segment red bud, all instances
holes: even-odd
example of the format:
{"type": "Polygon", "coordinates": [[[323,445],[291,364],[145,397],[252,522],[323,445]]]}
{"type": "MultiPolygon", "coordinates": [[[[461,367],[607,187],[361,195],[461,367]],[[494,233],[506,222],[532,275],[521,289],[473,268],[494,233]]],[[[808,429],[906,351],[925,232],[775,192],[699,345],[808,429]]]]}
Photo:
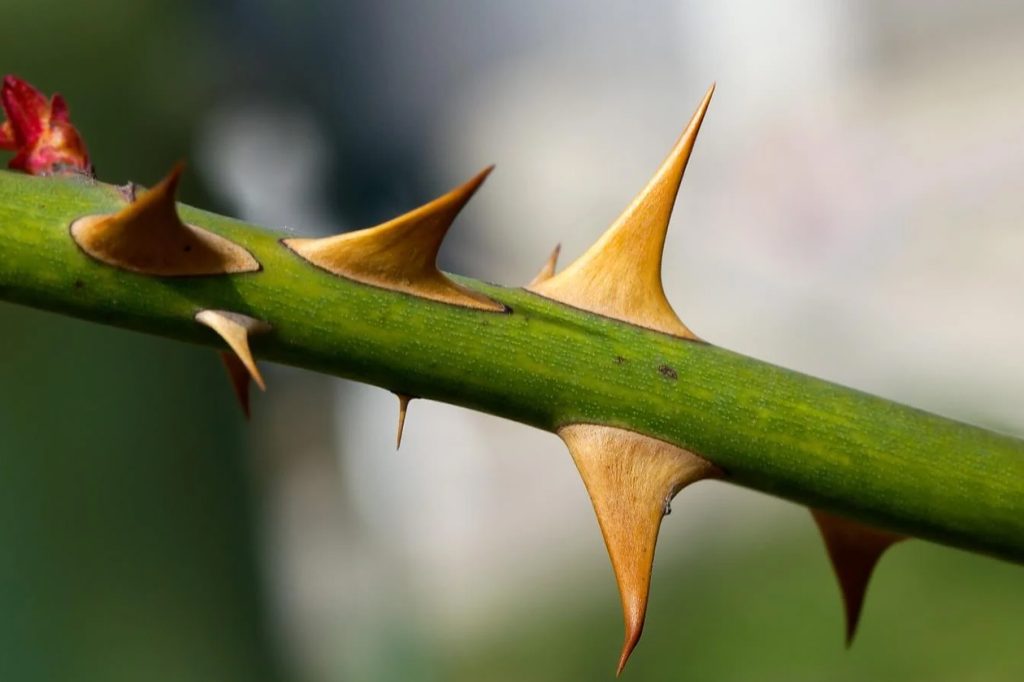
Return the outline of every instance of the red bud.
{"type": "Polygon", "coordinates": [[[26,82],[12,75],[5,75],[0,93],[0,102],[8,119],[0,127],[0,148],[15,151],[16,155],[8,163],[9,168],[23,171],[33,175],[47,175],[64,172],[92,173],[87,150],[78,132],[70,121],[66,101],[57,93],[48,102],[44,95],[26,82]]]}

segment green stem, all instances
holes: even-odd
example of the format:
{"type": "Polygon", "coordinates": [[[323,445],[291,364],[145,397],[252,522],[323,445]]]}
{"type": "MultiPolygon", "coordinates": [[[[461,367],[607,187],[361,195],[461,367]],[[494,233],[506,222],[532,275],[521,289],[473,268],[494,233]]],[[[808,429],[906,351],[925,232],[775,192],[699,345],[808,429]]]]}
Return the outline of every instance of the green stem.
{"type": "Polygon", "coordinates": [[[493,313],[446,305],[345,280],[313,267],[279,243],[284,234],[183,206],[182,218],[246,246],[262,264],[262,272],[229,276],[160,278],[129,273],[98,263],[79,250],[67,231],[75,217],[117,211],[125,202],[117,188],[76,179],[49,179],[0,172],[0,299],[190,342],[220,347],[220,338],[192,320],[199,310],[213,308],[243,313],[270,322],[274,331],[252,339],[255,356],[380,386],[396,392],[453,403],[552,431],[564,424],[582,422],[615,425],[669,441],[703,456],[725,469],[731,482],[916,536],[1024,563],[1024,441],[930,414],[701,343],[686,341],[567,307],[524,291],[458,277],[459,282],[508,306],[510,313],[493,313]]]}

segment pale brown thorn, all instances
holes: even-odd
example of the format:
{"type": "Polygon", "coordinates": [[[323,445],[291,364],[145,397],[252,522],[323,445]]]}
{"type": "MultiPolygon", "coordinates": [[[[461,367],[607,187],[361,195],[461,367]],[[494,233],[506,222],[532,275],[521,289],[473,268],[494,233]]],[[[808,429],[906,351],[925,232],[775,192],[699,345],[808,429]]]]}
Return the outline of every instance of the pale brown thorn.
{"type": "Polygon", "coordinates": [[[845,641],[847,647],[851,646],[856,633],[867,589],[875,567],[885,551],[895,543],[904,540],[906,536],[873,527],[817,509],[811,508],[811,513],[824,540],[834,573],[838,581],[844,604],[846,635],[845,641]]]}
{"type": "Polygon", "coordinates": [[[551,278],[555,274],[557,266],[557,262],[560,254],[561,244],[557,244],[553,250],[542,268],[526,287],[533,287],[551,278]]]}
{"type": "Polygon", "coordinates": [[[261,390],[265,390],[265,383],[252,355],[248,339],[249,335],[269,331],[270,327],[266,322],[241,314],[218,310],[203,310],[195,316],[196,321],[208,327],[214,331],[225,341],[251,377],[261,390]]]}
{"type": "Polygon", "coordinates": [[[395,393],[395,394],[399,401],[399,410],[396,440],[396,450],[400,449],[402,441],[408,406],[413,397],[399,393],[395,393]]]}
{"type": "Polygon", "coordinates": [[[625,624],[625,638],[617,669],[620,674],[641,636],[645,617],[656,542],[662,519],[673,496],[684,487],[700,479],[721,476],[722,472],[710,462],[688,451],[666,442],[620,428],[589,424],[575,424],[561,427],[557,433],[567,445],[589,493],[612,564],[620,594],[625,624]]]}
{"type": "Polygon", "coordinates": [[[666,298],[661,280],[662,258],[667,231],[678,190],[702,122],[715,88],[712,84],[672,150],[648,184],[597,242],[579,258],[557,275],[527,288],[543,296],[586,310],[666,333],[690,339],[698,339],[681,321],[666,298]]]}
{"type": "Polygon", "coordinates": [[[183,223],[178,215],[175,196],[184,166],[179,162],[159,184],[139,195],[117,213],[85,216],[74,221],[71,226],[71,236],[82,250],[93,258],[112,266],[137,273],[160,276],[190,276],[240,273],[258,271],[261,265],[245,248],[203,228],[183,223]]]}
{"type": "Polygon", "coordinates": [[[492,311],[505,311],[504,306],[483,295],[456,284],[437,268],[436,259],[444,238],[456,217],[491,172],[492,166],[485,169],[469,181],[423,206],[378,226],[320,239],[286,239],[284,244],[305,260],[333,274],[386,289],[451,304],[492,311]]]}
{"type": "Polygon", "coordinates": [[[247,368],[237,356],[231,352],[221,351],[219,355],[226,369],[233,391],[246,419],[250,419],[251,415],[250,408],[250,388],[251,378],[247,368]]]}

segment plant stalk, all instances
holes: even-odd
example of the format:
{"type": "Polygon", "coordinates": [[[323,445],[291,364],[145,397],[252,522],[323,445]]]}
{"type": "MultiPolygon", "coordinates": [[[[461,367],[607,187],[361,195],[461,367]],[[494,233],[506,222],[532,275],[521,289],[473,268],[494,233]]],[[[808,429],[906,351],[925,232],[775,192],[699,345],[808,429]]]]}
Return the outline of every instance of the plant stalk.
{"type": "Polygon", "coordinates": [[[288,235],[181,205],[183,219],[243,245],[263,266],[257,273],[179,278],[140,275],[104,265],[82,252],[68,233],[71,222],[81,216],[115,212],[126,202],[119,188],[79,178],[41,178],[0,171],[0,299],[90,320],[199,344],[222,347],[221,339],[193,319],[203,309],[229,310],[267,321],[273,329],[250,340],[256,357],[376,385],[399,394],[439,400],[515,420],[550,432],[571,422],[613,425],[662,439],[696,453],[722,468],[731,482],[921,538],[1024,563],[1024,441],[905,406],[702,343],[677,338],[571,308],[517,288],[507,288],[459,277],[456,281],[507,306],[507,312],[475,310],[394,292],[335,276],[306,262],[279,242],[288,235]]]}

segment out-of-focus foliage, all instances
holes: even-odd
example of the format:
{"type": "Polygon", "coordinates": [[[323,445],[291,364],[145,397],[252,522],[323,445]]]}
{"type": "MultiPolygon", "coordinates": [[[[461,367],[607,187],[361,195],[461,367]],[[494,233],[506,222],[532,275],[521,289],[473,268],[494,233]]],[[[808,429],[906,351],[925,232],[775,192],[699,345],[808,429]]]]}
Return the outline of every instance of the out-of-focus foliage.
{"type": "MultiPolygon", "coordinates": [[[[768,539],[744,552],[705,541],[698,560],[665,562],[658,566],[644,640],[635,653],[628,674],[639,680],[675,680],[682,679],[810,681],[912,680],[1013,682],[1024,676],[1024,658],[1014,653],[1021,633],[1021,616],[1006,601],[1020,599],[1020,567],[918,543],[903,544],[886,556],[872,589],[861,634],[849,652],[842,645],[841,614],[837,590],[819,546],[809,532],[807,542],[768,539]]],[[[617,605],[609,589],[596,599],[587,589],[557,597],[556,614],[528,610],[514,633],[489,634],[440,663],[446,680],[555,681],[606,678],[620,633],[617,605]]]]}
{"type": "Polygon", "coordinates": [[[200,350],[6,306],[0,310],[4,330],[0,374],[0,532],[0,678],[14,680],[135,680],[232,679],[273,680],[274,660],[264,633],[253,541],[250,478],[234,411],[215,357],[200,350]]]}
{"type": "MultiPolygon", "coordinates": [[[[253,524],[251,461],[246,457],[239,420],[214,353],[5,305],[0,306],[0,548],[0,679],[29,682],[142,680],[275,680],[277,663],[266,633],[253,524]]],[[[49,91],[64,93],[103,178],[115,181],[154,179],[189,150],[209,70],[202,67],[211,45],[194,9],[181,2],[73,2],[2,2],[6,36],[0,43],[0,65],[49,91]]]]}

